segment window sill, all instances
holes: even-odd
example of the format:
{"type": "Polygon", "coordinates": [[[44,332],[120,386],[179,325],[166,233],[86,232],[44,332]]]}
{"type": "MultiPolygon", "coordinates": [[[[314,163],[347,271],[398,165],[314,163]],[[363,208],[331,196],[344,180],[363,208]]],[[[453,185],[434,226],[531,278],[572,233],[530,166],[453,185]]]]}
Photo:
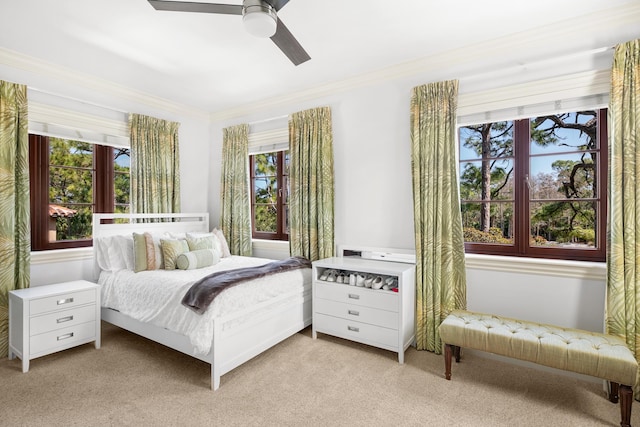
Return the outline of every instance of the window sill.
{"type": "Polygon", "coordinates": [[[80,248],[59,249],[42,251],[31,251],[31,264],[34,265],[56,263],[61,262],[78,261],[90,259],[93,259],[93,247],[84,247],[80,248]]]}
{"type": "MultiPolygon", "coordinates": [[[[466,268],[478,270],[487,270],[512,273],[526,274],[545,275],[596,280],[606,280],[606,263],[575,261],[570,261],[530,258],[511,257],[491,255],[471,254],[465,254],[466,268]]],[[[31,252],[31,264],[34,265],[87,260],[93,259],[93,247],[77,248],[31,252]]],[[[275,251],[289,251],[289,241],[253,239],[252,243],[254,250],[275,251]]]]}
{"type": "Polygon", "coordinates": [[[486,270],[524,274],[542,275],[595,280],[606,280],[607,274],[606,263],[602,262],[571,261],[534,258],[512,257],[492,255],[472,254],[465,254],[466,269],[486,270]]]}

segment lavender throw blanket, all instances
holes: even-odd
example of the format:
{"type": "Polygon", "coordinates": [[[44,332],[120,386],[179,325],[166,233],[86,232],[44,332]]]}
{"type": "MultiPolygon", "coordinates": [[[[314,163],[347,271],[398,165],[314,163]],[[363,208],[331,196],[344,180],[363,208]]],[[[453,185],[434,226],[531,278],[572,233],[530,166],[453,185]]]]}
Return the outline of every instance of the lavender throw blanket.
{"type": "Polygon", "coordinates": [[[235,269],[217,272],[208,275],[194,283],[184,296],[182,300],[182,304],[199,314],[203,314],[216,297],[224,290],[239,283],[277,273],[298,269],[307,268],[311,268],[312,264],[309,260],[303,257],[292,257],[284,260],[271,262],[261,266],[235,269]]]}

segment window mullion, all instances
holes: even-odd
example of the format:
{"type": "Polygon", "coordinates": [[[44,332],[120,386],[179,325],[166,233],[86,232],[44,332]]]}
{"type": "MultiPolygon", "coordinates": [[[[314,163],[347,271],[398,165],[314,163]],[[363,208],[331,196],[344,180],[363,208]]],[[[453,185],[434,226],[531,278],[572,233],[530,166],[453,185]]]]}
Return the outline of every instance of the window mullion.
{"type": "Polygon", "coordinates": [[[284,191],[283,187],[284,183],[283,173],[284,167],[284,152],[279,150],[277,158],[277,184],[278,188],[277,197],[277,233],[278,239],[282,239],[284,234],[284,230],[283,223],[284,219],[283,210],[284,191]]]}
{"type": "Polygon", "coordinates": [[[113,151],[112,147],[96,145],[94,149],[93,188],[93,195],[94,213],[104,213],[113,212],[115,207],[114,180],[113,151]]]}
{"type": "Polygon", "coordinates": [[[599,151],[599,165],[596,173],[597,179],[597,192],[599,199],[597,214],[597,221],[596,225],[598,228],[596,235],[598,252],[599,259],[605,259],[606,255],[606,233],[608,213],[608,201],[607,197],[608,187],[608,178],[607,171],[609,170],[608,147],[608,134],[607,109],[600,109],[597,114],[598,128],[597,143],[597,147],[599,151]]]}
{"type": "Polygon", "coordinates": [[[514,242],[516,250],[519,254],[526,254],[529,245],[530,225],[530,214],[529,210],[530,202],[529,176],[530,172],[529,160],[530,150],[530,129],[529,120],[516,120],[514,124],[514,144],[516,189],[515,194],[515,218],[514,222],[515,230],[515,237],[514,242]]]}

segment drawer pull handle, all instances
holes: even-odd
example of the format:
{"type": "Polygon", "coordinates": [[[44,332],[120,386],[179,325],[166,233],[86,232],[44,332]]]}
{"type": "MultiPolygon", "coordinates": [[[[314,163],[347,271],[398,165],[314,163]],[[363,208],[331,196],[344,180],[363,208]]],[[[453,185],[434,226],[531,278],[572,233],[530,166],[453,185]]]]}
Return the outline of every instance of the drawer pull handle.
{"type": "Polygon", "coordinates": [[[351,331],[355,332],[359,332],[359,328],[358,327],[348,326],[348,330],[351,331]]]}
{"type": "Polygon", "coordinates": [[[72,331],[71,333],[65,334],[57,337],[58,342],[59,341],[64,340],[70,338],[71,338],[75,335],[74,334],[72,331]]]}
{"type": "Polygon", "coordinates": [[[348,314],[350,315],[359,316],[359,312],[355,310],[348,310],[348,314]]]}
{"type": "Polygon", "coordinates": [[[359,300],[360,296],[356,294],[350,294],[352,293],[348,294],[348,298],[353,299],[359,300]]]}
{"type": "Polygon", "coordinates": [[[73,320],[73,316],[68,316],[66,317],[65,317],[57,319],[57,324],[66,322],[71,321],[73,320]]]}
{"type": "Polygon", "coordinates": [[[62,299],[57,301],[57,305],[61,305],[69,303],[71,303],[75,300],[72,298],[68,298],[66,299],[62,299]]]}

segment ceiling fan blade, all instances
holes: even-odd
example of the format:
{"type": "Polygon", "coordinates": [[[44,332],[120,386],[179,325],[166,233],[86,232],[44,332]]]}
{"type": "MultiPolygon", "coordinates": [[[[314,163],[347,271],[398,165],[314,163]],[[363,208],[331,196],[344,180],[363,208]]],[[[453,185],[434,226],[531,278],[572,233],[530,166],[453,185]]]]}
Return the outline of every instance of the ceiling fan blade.
{"type": "Polygon", "coordinates": [[[264,0],[265,2],[270,4],[277,12],[289,2],[289,0],[264,0]]]}
{"type": "Polygon", "coordinates": [[[149,0],[148,1],[156,10],[169,11],[190,12],[223,14],[238,15],[242,15],[242,5],[221,4],[203,3],[191,2],[171,1],[149,0]]]}
{"type": "Polygon", "coordinates": [[[280,19],[278,19],[276,33],[270,38],[290,60],[296,66],[307,61],[307,60],[311,59],[307,52],[302,47],[280,19]]]}

